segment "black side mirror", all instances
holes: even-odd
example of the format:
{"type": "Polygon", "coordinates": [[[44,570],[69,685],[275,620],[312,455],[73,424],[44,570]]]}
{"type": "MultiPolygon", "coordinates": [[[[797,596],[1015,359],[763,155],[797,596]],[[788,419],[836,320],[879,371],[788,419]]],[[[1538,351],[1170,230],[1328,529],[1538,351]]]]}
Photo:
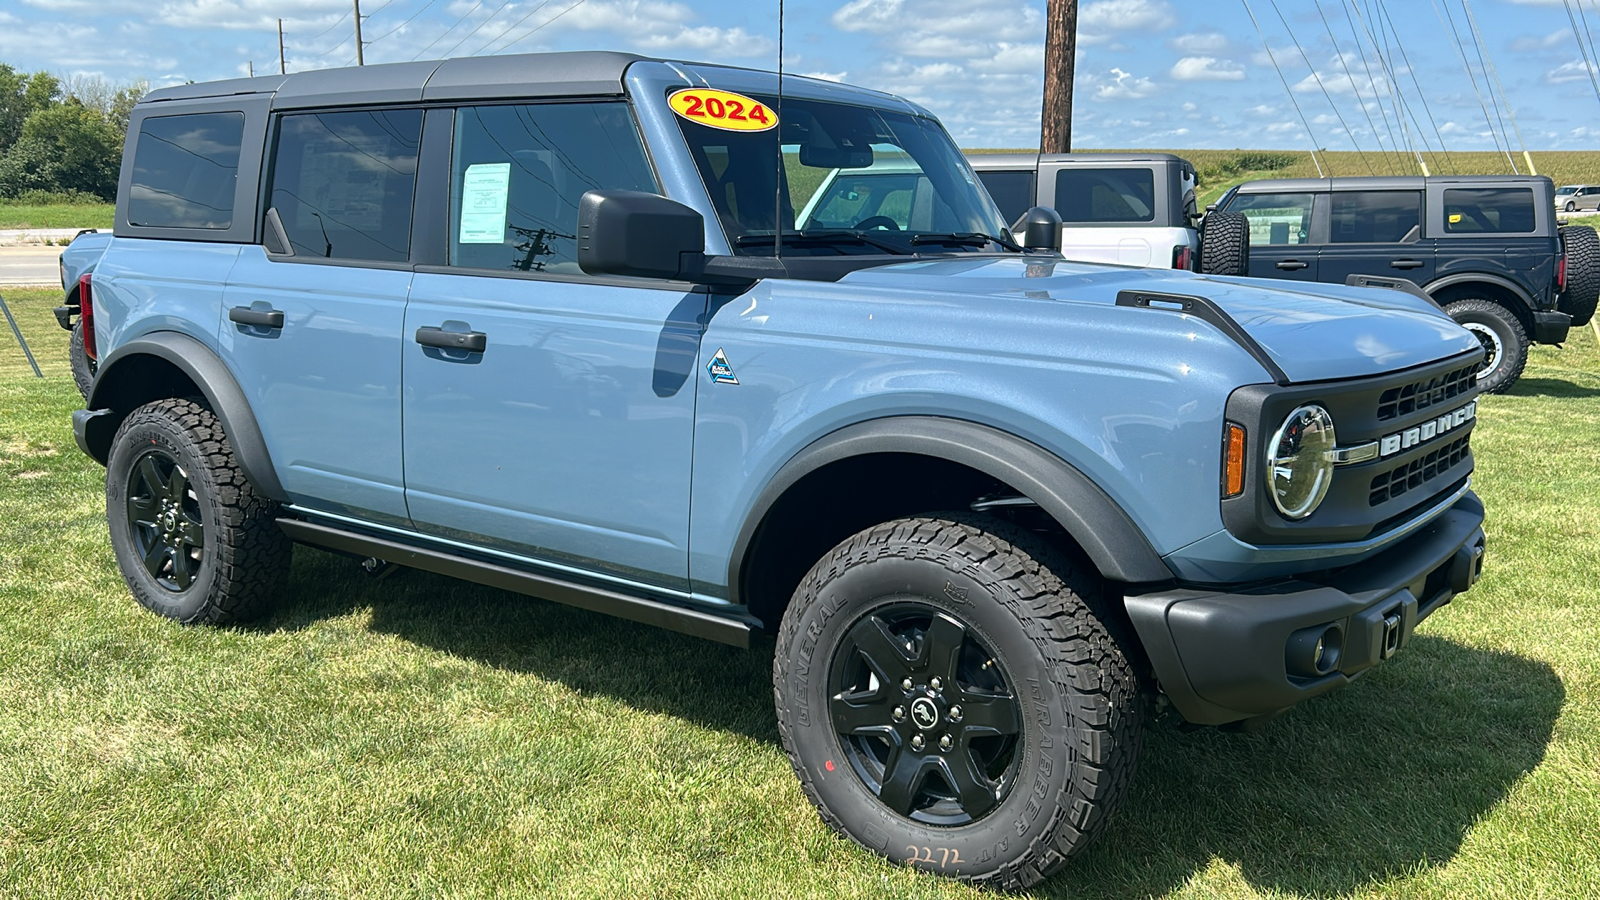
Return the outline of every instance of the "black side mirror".
{"type": "Polygon", "coordinates": [[[704,220],[701,214],[687,206],[657,194],[622,190],[593,190],[581,195],[578,213],[578,263],[585,273],[599,275],[615,275],[670,279],[681,278],[703,265],[704,241],[704,220]]]}
{"type": "Polygon", "coordinates": [[[1035,206],[1027,211],[1020,220],[1024,234],[1023,244],[1026,249],[1057,251],[1061,248],[1063,228],[1062,218],[1052,208],[1040,206],[1035,206]]]}

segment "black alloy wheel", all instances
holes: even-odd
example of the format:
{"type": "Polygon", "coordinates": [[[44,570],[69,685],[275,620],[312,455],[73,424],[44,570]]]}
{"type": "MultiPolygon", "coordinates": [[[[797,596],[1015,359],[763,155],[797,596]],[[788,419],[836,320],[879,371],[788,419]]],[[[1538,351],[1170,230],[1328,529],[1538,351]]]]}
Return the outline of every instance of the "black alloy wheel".
{"type": "Polygon", "coordinates": [[[125,505],[130,534],[144,569],[157,584],[171,592],[187,591],[198,575],[204,556],[204,525],[197,495],[191,487],[188,475],[178,461],[161,449],[153,447],[144,451],[135,462],[128,480],[125,505]]]}
{"type": "Polygon", "coordinates": [[[971,823],[990,813],[1015,785],[1022,716],[1015,692],[996,659],[971,629],[957,618],[909,597],[895,598],[851,626],[833,659],[830,676],[832,721],[845,759],[872,793],[894,812],[923,824],[951,826],[971,823]]]}
{"type": "Polygon", "coordinates": [[[269,609],[287,575],[292,545],[277,524],[278,504],[257,493],[240,468],[218,417],[198,399],[172,398],[151,402],[132,411],[117,430],[107,459],[106,510],[112,548],[120,570],[136,601],[152,611],[185,624],[224,624],[249,619],[269,609]]]}

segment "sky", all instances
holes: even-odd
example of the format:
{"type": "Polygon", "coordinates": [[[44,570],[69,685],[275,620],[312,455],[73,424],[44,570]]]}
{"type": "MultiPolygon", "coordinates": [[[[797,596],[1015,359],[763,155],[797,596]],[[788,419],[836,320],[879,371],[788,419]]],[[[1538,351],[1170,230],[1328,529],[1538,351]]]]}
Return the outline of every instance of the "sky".
{"type": "MultiPolygon", "coordinates": [[[[1495,150],[1503,134],[1520,150],[1586,149],[1600,145],[1600,80],[1581,53],[1571,20],[1600,36],[1600,0],[1183,0],[1083,0],[1080,5],[1073,148],[1308,148],[1379,150],[1404,145],[1407,131],[1434,149],[1495,150]]],[[[1045,22],[1045,0],[788,0],[783,20],[786,71],[867,86],[905,96],[935,112],[962,147],[1035,147],[1038,142],[1045,22]]],[[[355,64],[351,0],[0,0],[0,60],[22,71],[103,77],[117,83],[145,77],[154,86],[278,71],[277,16],[282,16],[288,71],[355,64]]],[[[778,0],[363,0],[365,63],[554,50],[609,49],[767,69],[776,68],[778,45],[778,0]]]]}

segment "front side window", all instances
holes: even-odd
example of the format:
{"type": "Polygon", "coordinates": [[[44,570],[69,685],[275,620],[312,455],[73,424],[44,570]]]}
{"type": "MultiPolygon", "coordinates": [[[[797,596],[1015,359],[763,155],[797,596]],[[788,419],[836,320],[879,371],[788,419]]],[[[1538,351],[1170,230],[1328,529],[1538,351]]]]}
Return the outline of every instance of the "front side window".
{"type": "Polygon", "coordinates": [[[1528,188],[1454,188],[1443,191],[1444,230],[1449,233],[1532,233],[1536,227],[1534,191],[1528,188]]]}
{"type": "Polygon", "coordinates": [[[1298,245],[1307,243],[1314,195],[1309,193],[1286,193],[1282,194],[1239,194],[1227,211],[1243,213],[1249,221],[1250,246],[1298,245]]]}
{"type": "MultiPolygon", "coordinates": [[[[945,131],[932,119],[891,110],[785,96],[780,121],[763,130],[729,130],[677,115],[682,133],[735,254],[772,256],[780,231],[783,255],[906,254],[916,252],[968,252],[995,248],[982,235],[1010,240],[1006,223],[945,131]]],[[[774,97],[753,97],[764,116],[778,108],[774,97]]]]}
{"type": "Polygon", "coordinates": [[[231,226],[245,116],[235,111],[146,118],[141,125],[136,147],[127,208],[128,223],[137,226],[226,230],[231,226]]]}
{"type": "Polygon", "coordinates": [[[620,189],[654,193],[658,189],[628,105],[618,102],[600,102],[468,107],[457,112],[452,175],[449,264],[457,266],[517,271],[581,274],[577,261],[577,216],[580,197],[589,190],[620,189]]]}
{"type": "Polygon", "coordinates": [[[1057,174],[1054,206],[1066,224],[1084,224],[1146,223],[1154,221],[1154,173],[1150,168],[1131,167],[1127,168],[1080,170],[1064,169],[1057,174]]]}
{"type": "Polygon", "coordinates": [[[1420,193],[1405,191],[1378,191],[1374,192],[1334,192],[1331,196],[1331,243],[1396,243],[1415,238],[1419,232],[1420,212],[1420,193]]]}
{"type": "Polygon", "coordinates": [[[297,256],[400,263],[408,259],[411,217],[422,122],[421,110],[407,109],[283,115],[274,156],[270,204],[276,209],[297,256]]]}

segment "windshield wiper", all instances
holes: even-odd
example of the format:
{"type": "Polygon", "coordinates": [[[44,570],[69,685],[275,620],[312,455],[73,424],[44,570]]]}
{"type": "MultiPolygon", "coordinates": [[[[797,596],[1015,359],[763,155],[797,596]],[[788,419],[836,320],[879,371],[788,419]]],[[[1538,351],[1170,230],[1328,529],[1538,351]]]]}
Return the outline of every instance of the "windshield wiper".
{"type": "MultiPolygon", "coordinates": [[[[801,244],[806,243],[823,244],[832,243],[839,240],[847,240],[879,249],[894,255],[907,255],[912,252],[903,247],[871,237],[863,232],[843,229],[813,231],[784,232],[782,238],[786,244],[801,244]]],[[[773,242],[773,234],[745,234],[735,238],[734,242],[736,246],[751,246],[773,242]]]]}
{"type": "Polygon", "coordinates": [[[913,245],[932,243],[981,247],[992,243],[1017,252],[1024,252],[1025,248],[1011,240],[983,233],[973,232],[963,233],[921,233],[913,235],[910,240],[913,245]]]}

